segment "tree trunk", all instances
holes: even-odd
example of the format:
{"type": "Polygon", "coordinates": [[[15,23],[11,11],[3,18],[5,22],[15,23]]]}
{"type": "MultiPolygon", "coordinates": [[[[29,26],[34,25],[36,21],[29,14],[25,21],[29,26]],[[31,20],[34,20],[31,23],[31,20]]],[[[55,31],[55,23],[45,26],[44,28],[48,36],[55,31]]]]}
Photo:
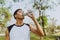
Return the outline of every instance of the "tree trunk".
{"type": "Polygon", "coordinates": [[[44,25],[44,23],[43,14],[41,18],[42,20],[42,24],[44,35],[46,36],[44,25]]]}

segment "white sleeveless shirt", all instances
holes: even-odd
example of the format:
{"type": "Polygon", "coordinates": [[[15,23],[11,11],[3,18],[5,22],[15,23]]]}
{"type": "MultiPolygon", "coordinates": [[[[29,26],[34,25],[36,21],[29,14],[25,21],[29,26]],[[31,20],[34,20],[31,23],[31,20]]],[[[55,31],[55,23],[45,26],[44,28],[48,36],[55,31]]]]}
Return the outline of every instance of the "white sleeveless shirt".
{"type": "Polygon", "coordinates": [[[30,40],[30,28],[25,24],[23,25],[20,27],[19,27],[15,25],[13,26],[10,32],[10,40],[30,40]]]}

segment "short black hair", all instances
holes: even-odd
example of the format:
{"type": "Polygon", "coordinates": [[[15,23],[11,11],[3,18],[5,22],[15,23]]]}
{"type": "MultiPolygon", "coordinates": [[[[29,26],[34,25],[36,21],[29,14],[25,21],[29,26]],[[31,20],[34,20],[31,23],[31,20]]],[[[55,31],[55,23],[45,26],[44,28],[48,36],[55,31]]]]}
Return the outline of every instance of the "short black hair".
{"type": "Polygon", "coordinates": [[[15,10],[15,11],[13,15],[16,20],[15,14],[16,15],[19,10],[23,10],[22,9],[19,9],[15,10]]]}

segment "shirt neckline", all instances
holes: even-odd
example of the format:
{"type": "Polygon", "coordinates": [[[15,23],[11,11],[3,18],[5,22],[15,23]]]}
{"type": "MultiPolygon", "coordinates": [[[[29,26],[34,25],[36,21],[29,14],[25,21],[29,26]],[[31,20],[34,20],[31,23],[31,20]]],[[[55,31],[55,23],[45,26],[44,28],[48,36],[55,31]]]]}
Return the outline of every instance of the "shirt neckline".
{"type": "Polygon", "coordinates": [[[25,24],[23,23],[22,25],[19,25],[13,24],[18,27],[21,27],[25,24]]]}

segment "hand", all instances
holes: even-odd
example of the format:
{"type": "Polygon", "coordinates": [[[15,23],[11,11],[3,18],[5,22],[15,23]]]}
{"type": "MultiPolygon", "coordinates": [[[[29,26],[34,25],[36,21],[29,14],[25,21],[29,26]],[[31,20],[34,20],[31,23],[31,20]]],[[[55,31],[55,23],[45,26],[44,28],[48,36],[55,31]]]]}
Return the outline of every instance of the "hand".
{"type": "Polygon", "coordinates": [[[27,13],[28,17],[32,18],[33,20],[35,18],[33,14],[31,13],[27,13]]]}

